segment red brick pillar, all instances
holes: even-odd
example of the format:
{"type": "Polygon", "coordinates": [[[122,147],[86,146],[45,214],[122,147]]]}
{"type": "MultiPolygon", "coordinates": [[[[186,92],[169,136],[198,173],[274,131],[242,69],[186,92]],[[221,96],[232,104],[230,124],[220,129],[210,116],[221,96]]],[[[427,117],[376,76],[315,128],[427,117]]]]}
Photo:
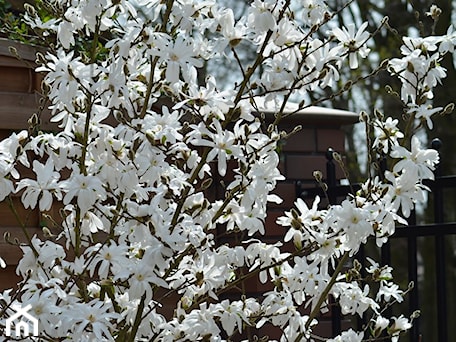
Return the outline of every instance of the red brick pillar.
{"type": "MultiPolygon", "coordinates": [[[[351,112],[320,107],[310,107],[285,119],[278,128],[290,133],[296,126],[301,125],[302,129],[283,142],[280,153],[281,163],[281,170],[286,179],[278,184],[275,192],[284,200],[281,204],[271,204],[268,213],[266,228],[268,238],[277,238],[283,236],[284,229],[275,223],[276,219],[292,207],[297,197],[296,188],[296,181],[301,182],[303,186],[315,187],[316,183],[312,173],[317,170],[322,171],[324,180],[326,176],[326,153],[329,147],[343,155],[345,150],[345,133],[343,127],[358,122],[358,115],[351,112]]],[[[336,167],[336,178],[340,180],[343,176],[342,171],[336,167]]]]}
{"type": "MultiPolygon", "coordinates": [[[[283,215],[284,211],[288,211],[292,208],[297,197],[296,188],[296,182],[300,181],[303,186],[316,187],[316,182],[313,176],[314,171],[318,170],[322,172],[324,180],[326,177],[326,165],[327,161],[326,154],[329,147],[343,155],[345,151],[345,133],[343,127],[358,122],[358,115],[351,112],[320,107],[310,107],[295,114],[286,119],[279,125],[279,129],[290,133],[296,126],[301,125],[302,129],[284,141],[280,149],[280,169],[286,179],[278,183],[275,193],[279,195],[284,201],[280,204],[270,204],[266,221],[266,233],[263,239],[270,242],[282,240],[286,229],[276,223],[277,218],[283,215]]],[[[320,322],[315,333],[321,336],[330,337],[332,333],[331,316],[329,312],[320,322]]],[[[280,336],[280,330],[266,324],[258,333],[260,337],[266,335],[277,340],[280,336]]],[[[343,172],[336,166],[336,178],[339,180],[343,178],[343,172]]],[[[257,281],[258,296],[264,290],[264,286],[257,281]]],[[[249,286],[254,288],[254,283],[249,286]]],[[[272,118],[272,113],[268,116],[272,118]]]]}

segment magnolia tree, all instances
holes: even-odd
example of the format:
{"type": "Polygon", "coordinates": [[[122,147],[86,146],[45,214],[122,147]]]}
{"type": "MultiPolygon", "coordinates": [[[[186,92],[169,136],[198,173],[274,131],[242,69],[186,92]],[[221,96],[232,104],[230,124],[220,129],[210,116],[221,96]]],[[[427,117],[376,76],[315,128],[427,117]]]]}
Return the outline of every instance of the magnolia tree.
{"type": "MultiPolygon", "coordinates": [[[[359,191],[338,204],[320,209],[318,197],[310,208],[301,199],[276,222],[283,227],[283,242],[267,243],[262,241],[268,202],[277,202],[281,199],[271,193],[283,177],[279,171],[278,142],[293,132],[280,132],[277,127],[290,98],[306,99],[313,90],[331,87],[335,95],[350,88],[352,81],[340,86],[339,68],[357,69],[360,58],[369,57],[368,40],[388,22],[385,18],[373,34],[366,32],[366,26],[333,27],[334,15],[322,0],[254,0],[240,19],[214,1],[178,0],[108,0],[72,1],[55,0],[26,7],[25,21],[49,46],[47,55],[40,56],[37,71],[46,73],[42,89],[58,131],[40,132],[38,114],[30,118],[30,130],[15,133],[0,143],[0,200],[10,202],[11,196],[20,196],[23,207],[41,211],[48,223],[42,237],[26,235],[28,242],[20,245],[23,255],[15,272],[24,279],[16,287],[0,294],[1,329],[5,329],[7,320],[20,307],[31,307],[29,313],[39,320],[39,337],[28,337],[45,341],[191,341],[254,340],[268,326],[275,326],[281,333],[280,341],[322,341],[315,333],[321,314],[338,304],[343,315],[368,317],[361,331],[350,328],[330,341],[396,340],[410,327],[415,314],[390,317],[385,309],[402,300],[406,292],[393,282],[392,269],[371,259],[365,271],[353,258],[361,245],[374,238],[379,247],[394,233],[396,223],[404,224],[415,204],[425,198],[423,179],[433,179],[433,170],[439,159],[437,152],[423,148],[414,133],[420,124],[432,128],[432,116],[452,108],[432,108],[432,90],[447,75],[439,63],[445,54],[453,52],[456,36],[451,29],[443,36],[405,38],[397,58],[378,65],[403,81],[397,96],[404,104],[404,123],[375,111],[359,115],[369,131],[371,158],[381,154],[390,158],[390,171],[368,177],[359,191]],[[209,75],[202,83],[198,75],[209,60],[220,63],[236,62],[242,77],[225,90],[209,75]],[[249,296],[242,284],[259,280],[271,289],[260,296],[249,296]],[[238,51],[248,44],[258,51],[254,60],[241,60],[238,51]],[[214,174],[226,178],[222,195],[211,191],[214,174]],[[266,126],[261,111],[265,103],[277,113],[266,126]],[[217,243],[219,234],[234,236],[230,244],[217,243]],[[33,171],[33,177],[21,176],[22,166],[33,171]],[[61,208],[59,217],[50,216],[50,208],[61,208]]],[[[299,110],[312,104],[301,101],[299,110]]],[[[439,9],[433,7],[430,14],[435,16],[439,9]]]]}

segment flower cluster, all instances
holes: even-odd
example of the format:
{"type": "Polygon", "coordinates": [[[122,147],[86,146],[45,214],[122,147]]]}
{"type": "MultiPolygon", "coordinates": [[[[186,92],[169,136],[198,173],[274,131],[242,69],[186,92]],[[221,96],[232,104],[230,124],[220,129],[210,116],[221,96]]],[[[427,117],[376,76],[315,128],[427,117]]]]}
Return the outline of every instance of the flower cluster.
{"type": "MultiPolygon", "coordinates": [[[[391,73],[398,76],[402,82],[401,93],[401,100],[408,106],[407,114],[426,123],[430,130],[433,128],[433,123],[431,118],[434,114],[442,112],[443,107],[438,107],[434,108],[429,102],[433,97],[433,90],[446,76],[446,70],[440,63],[444,55],[454,51],[454,44],[456,41],[456,34],[451,26],[445,36],[435,36],[414,38],[406,37],[403,38],[403,45],[401,48],[402,58],[395,58],[389,61],[389,68],[391,73]]],[[[436,11],[436,8],[431,8],[432,13],[436,11]]]]}
{"type": "MultiPolygon", "coordinates": [[[[347,330],[332,341],[360,341],[364,338],[386,336],[395,339],[411,326],[408,317],[384,317],[382,307],[401,301],[404,293],[393,282],[390,268],[374,263],[367,270],[372,286],[359,276],[359,266],[347,271],[343,267],[365,242],[372,237],[380,247],[395,231],[395,222],[402,223],[427,189],[421,180],[432,179],[438,153],[422,148],[416,136],[411,139],[411,151],[395,119],[378,117],[375,124],[378,134],[373,146],[398,162],[381,177],[367,180],[360,191],[339,204],[321,210],[318,197],[310,209],[302,199],[277,222],[284,227],[284,243],[292,241],[296,249],[292,252],[281,242],[262,242],[268,203],[281,201],[271,193],[280,179],[278,141],[287,135],[276,128],[290,95],[305,98],[312,90],[336,86],[341,66],[356,67],[369,54],[367,25],[333,28],[331,10],[321,0],[253,0],[244,16],[236,18],[231,8],[224,8],[215,1],[102,0],[72,1],[54,0],[50,6],[36,11],[29,6],[24,20],[46,39],[54,40],[38,71],[46,74],[44,87],[56,133],[44,133],[38,127],[12,135],[0,142],[0,200],[19,195],[25,208],[38,209],[47,218],[46,237],[33,236],[21,247],[23,254],[16,271],[23,279],[16,289],[0,293],[0,327],[13,312],[12,305],[32,305],[32,314],[39,319],[42,339],[66,341],[223,341],[271,324],[282,332],[281,341],[310,340],[321,313],[328,309],[330,297],[335,299],[345,315],[371,315],[371,332],[347,330]],[[221,79],[199,77],[208,61],[226,62],[232,55],[244,77],[228,90],[221,90],[221,79]],[[250,295],[244,287],[253,278],[270,285],[271,290],[259,297],[250,295]],[[258,53],[244,64],[236,53],[244,44],[253,47],[258,53]],[[260,113],[263,105],[278,109],[275,118],[266,124],[260,113]],[[53,218],[47,210],[58,205],[60,215],[53,218]],[[19,172],[24,166],[29,169],[26,177],[19,172]],[[228,239],[226,244],[219,243],[220,236],[228,239]],[[299,307],[309,307],[306,314],[299,307]],[[221,177],[223,182],[212,184],[221,177]]],[[[424,118],[432,128],[431,115],[440,109],[423,108],[422,97],[431,98],[432,88],[445,77],[445,70],[437,64],[443,54],[453,51],[453,33],[443,37],[404,39],[403,58],[390,61],[390,70],[403,80],[402,96],[412,118],[424,118]]]]}

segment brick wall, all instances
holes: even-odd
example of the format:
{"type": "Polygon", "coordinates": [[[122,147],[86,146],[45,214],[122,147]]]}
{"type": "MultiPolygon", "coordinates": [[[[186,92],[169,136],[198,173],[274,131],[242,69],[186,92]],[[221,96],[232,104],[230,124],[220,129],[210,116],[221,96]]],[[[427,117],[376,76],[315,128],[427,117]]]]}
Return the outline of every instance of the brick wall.
{"type": "MultiPolygon", "coordinates": [[[[292,208],[297,196],[295,187],[297,180],[305,187],[315,187],[316,183],[313,174],[317,169],[323,173],[323,178],[326,178],[326,154],[329,147],[343,155],[345,150],[345,137],[344,126],[351,125],[358,121],[358,115],[346,111],[312,107],[296,114],[289,120],[284,122],[279,128],[288,132],[298,125],[302,125],[302,129],[283,142],[280,155],[281,163],[281,170],[286,179],[278,183],[275,193],[284,199],[281,204],[272,204],[269,209],[266,225],[268,234],[279,237],[284,229],[274,223],[276,219],[283,211],[292,208]]],[[[338,179],[343,179],[343,174],[340,168],[336,168],[336,175],[338,179]]]]}
{"type": "MultiPolygon", "coordinates": [[[[290,132],[298,125],[302,125],[302,129],[280,144],[280,163],[279,167],[286,180],[279,182],[274,192],[282,198],[283,202],[279,204],[270,204],[265,224],[266,235],[261,237],[266,242],[275,242],[283,239],[285,229],[276,223],[277,218],[292,208],[297,197],[296,190],[296,182],[298,181],[305,187],[317,187],[313,174],[315,170],[321,171],[326,179],[326,154],[329,147],[344,155],[345,147],[345,137],[344,126],[355,124],[358,120],[358,116],[351,112],[321,108],[311,107],[284,120],[278,129],[290,132]]],[[[243,286],[247,296],[259,296],[263,293],[273,289],[270,284],[266,285],[262,284],[256,279],[248,279],[243,286]]],[[[323,318],[316,331],[319,336],[331,337],[332,331],[331,316],[329,312],[323,318]]],[[[267,336],[271,339],[279,339],[281,331],[266,323],[258,332],[254,328],[252,333],[262,337],[267,336]]],[[[217,175],[216,167],[214,164],[213,169],[214,178],[214,191],[219,199],[223,194],[223,188],[220,184],[222,179],[217,175]]],[[[218,242],[232,244],[236,234],[222,234],[224,230],[222,226],[218,229],[223,238],[219,238],[218,242]]],[[[241,293],[238,289],[228,292],[225,297],[238,299],[241,293]]],[[[233,175],[230,171],[230,164],[228,164],[228,174],[223,178],[227,183],[233,175]]],[[[344,178],[341,170],[336,168],[336,175],[338,179],[344,178]]],[[[231,340],[235,341],[244,339],[248,336],[244,333],[242,337],[238,336],[231,340]]],[[[266,120],[272,120],[274,113],[266,113],[266,120]]],[[[290,243],[285,248],[293,252],[294,248],[290,243]]],[[[342,322],[344,328],[346,322],[342,322]]]]}
{"type": "MultiPolygon", "coordinates": [[[[281,163],[280,168],[286,179],[278,183],[275,193],[279,195],[284,201],[280,204],[271,204],[268,210],[268,215],[266,221],[266,240],[271,241],[276,241],[283,238],[285,229],[276,223],[277,218],[282,215],[284,211],[290,211],[297,197],[295,184],[298,180],[305,187],[315,187],[316,183],[312,173],[317,170],[321,171],[326,179],[326,154],[329,147],[344,155],[345,147],[345,137],[344,126],[358,122],[358,116],[352,112],[312,107],[294,115],[289,120],[282,123],[279,128],[288,132],[298,125],[302,125],[302,129],[284,142],[281,149],[280,157],[281,163]]],[[[315,331],[316,334],[325,337],[332,337],[331,315],[329,313],[320,319],[320,323],[315,331]]],[[[262,336],[268,335],[271,340],[280,338],[280,332],[273,327],[265,325],[258,334],[262,336]]],[[[340,169],[336,168],[337,179],[343,179],[343,174],[340,169]]],[[[342,327],[345,328],[347,322],[342,321],[342,327]]],[[[260,285],[257,291],[262,290],[260,285]]]]}

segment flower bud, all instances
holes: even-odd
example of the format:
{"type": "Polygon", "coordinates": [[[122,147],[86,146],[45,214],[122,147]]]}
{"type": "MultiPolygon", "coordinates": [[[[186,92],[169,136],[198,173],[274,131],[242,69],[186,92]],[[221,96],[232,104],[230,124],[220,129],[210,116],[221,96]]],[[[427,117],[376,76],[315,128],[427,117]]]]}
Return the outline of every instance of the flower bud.
{"type": "Polygon", "coordinates": [[[313,177],[315,178],[317,182],[321,182],[322,180],[322,172],[318,170],[315,170],[313,173],[313,177]]]}
{"type": "Polygon", "coordinates": [[[454,111],[455,105],[454,103],[450,103],[446,105],[444,109],[441,113],[441,115],[451,114],[454,111]]]}
{"type": "Polygon", "coordinates": [[[293,243],[295,247],[297,250],[301,250],[302,248],[302,236],[300,232],[296,231],[293,236],[293,243]]]}
{"type": "Polygon", "coordinates": [[[365,111],[361,111],[359,117],[360,122],[367,122],[367,123],[369,122],[369,118],[368,114],[365,111]]]}
{"type": "Polygon", "coordinates": [[[187,296],[183,296],[181,299],[182,308],[185,310],[189,308],[192,304],[192,302],[191,298],[187,296]]]}

